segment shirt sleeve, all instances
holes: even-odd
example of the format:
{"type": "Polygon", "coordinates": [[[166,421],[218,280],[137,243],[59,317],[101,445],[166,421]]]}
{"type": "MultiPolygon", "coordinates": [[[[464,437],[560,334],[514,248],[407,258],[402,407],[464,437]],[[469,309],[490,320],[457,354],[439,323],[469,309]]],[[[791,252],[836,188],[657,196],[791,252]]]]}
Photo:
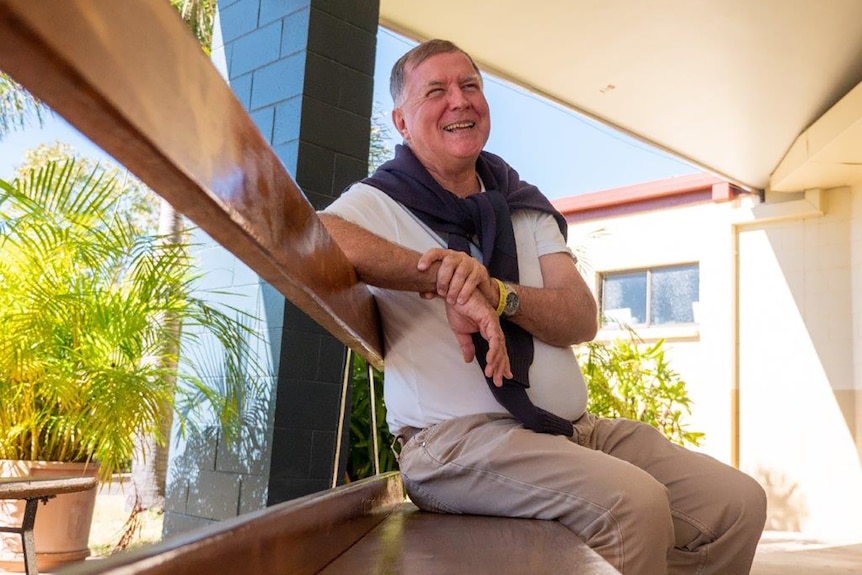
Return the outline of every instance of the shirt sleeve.
{"type": "Polygon", "coordinates": [[[396,202],[375,188],[364,183],[355,183],[321,213],[334,215],[359,226],[389,241],[396,241],[396,233],[393,223],[396,219],[393,211],[402,209],[396,202]]]}
{"type": "Polygon", "coordinates": [[[535,228],[535,235],[538,257],[554,253],[568,253],[577,263],[577,258],[568,246],[554,217],[549,214],[543,213],[539,213],[535,228]]]}

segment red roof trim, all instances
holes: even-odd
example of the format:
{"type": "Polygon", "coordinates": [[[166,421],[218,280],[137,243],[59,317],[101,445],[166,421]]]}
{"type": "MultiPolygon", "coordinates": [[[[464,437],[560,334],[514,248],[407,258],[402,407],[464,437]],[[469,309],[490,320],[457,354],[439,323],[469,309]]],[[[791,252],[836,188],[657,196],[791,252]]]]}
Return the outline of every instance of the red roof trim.
{"type": "Polygon", "coordinates": [[[712,201],[716,202],[729,201],[743,191],[730,184],[725,180],[709,174],[700,173],[690,175],[674,177],[656,181],[616,188],[551,201],[555,207],[570,221],[585,219],[591,219],[697,202],[712,201]]]}

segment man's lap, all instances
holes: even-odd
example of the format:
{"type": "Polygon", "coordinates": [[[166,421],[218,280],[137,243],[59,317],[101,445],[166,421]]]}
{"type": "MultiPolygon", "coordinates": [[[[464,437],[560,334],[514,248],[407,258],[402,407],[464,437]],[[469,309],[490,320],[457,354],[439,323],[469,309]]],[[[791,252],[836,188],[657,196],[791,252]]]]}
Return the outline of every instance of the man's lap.
{"type": "Polygon", "coordinates": [[[709,457],[672,444],[653,428],[644,423],[627,420],[609,420],[586,414],[575,423],[576,434],[572,439],[529,432],[510,416],[485,414],[454,419],[423,430],[405,445],[401,458],[401,467],[408,490],[420,506],[425,498],[433,500],[437,511],[558,519],[575,512],[581,521],[617,510],[621,499],[654,499],[658,508],[666,507],[673,517],[676,545],[681,547],[702,543],[727,528],[719,522],[732,516],[717,509],[725,499],[731,500],[739,485],[752,481],[736,470],[709,457]]]}

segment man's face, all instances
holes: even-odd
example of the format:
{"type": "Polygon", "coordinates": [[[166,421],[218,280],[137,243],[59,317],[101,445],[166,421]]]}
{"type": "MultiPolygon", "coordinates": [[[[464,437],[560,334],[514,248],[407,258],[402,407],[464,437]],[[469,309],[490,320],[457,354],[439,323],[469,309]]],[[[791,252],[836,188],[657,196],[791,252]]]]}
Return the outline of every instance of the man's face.
{"type": "Polygon", "coordinates": [[[400,134],[424,165],[440,169],[462,165],[466,159],[474,161],[484,147],[490,132],[490,115],[488,105],[483,93],[481,79],[469,60],[462,52],[436,54],[413,68],[407,69],[401,105],[393,111],[393,121],[400,134]]]}

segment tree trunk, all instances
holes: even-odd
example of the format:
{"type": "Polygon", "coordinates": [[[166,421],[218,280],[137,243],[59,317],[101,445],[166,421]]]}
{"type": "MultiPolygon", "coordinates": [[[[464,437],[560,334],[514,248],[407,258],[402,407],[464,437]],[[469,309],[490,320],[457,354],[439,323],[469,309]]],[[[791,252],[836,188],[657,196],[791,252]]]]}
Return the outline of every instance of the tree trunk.
{"type": "MultiPolygon", "coordinates": [[[[143,509],[164,509],[170,444],[170,437],[173,419],[173,409],[165,409],[165,417],[161,423],[161,435],[166,439],[160,446],[153,435],[135,437],[136,448],[132,462],[132,473],[133,489],[128,491],[126,504],[128,508],[139,507],[143,509]]],[[[182,217],[168,202],[162,199],[161,204],[158,234],[170,243],[179,243],[183,229],[182,217]]],[[[169,382],[173,387],[176,383],[176,362],[164,359],[177,357],[179,349],[165,349],[166,353],[158,361],[170,361],[170,365],[166,365],[172,374],[173,381],[169,382]]],[[[180,326],[176,318],[163,318],[173,332],[172,342],[178,342],[180,326]]],[[[171,342],[169,347],[176,347],[171,342]]]]}

